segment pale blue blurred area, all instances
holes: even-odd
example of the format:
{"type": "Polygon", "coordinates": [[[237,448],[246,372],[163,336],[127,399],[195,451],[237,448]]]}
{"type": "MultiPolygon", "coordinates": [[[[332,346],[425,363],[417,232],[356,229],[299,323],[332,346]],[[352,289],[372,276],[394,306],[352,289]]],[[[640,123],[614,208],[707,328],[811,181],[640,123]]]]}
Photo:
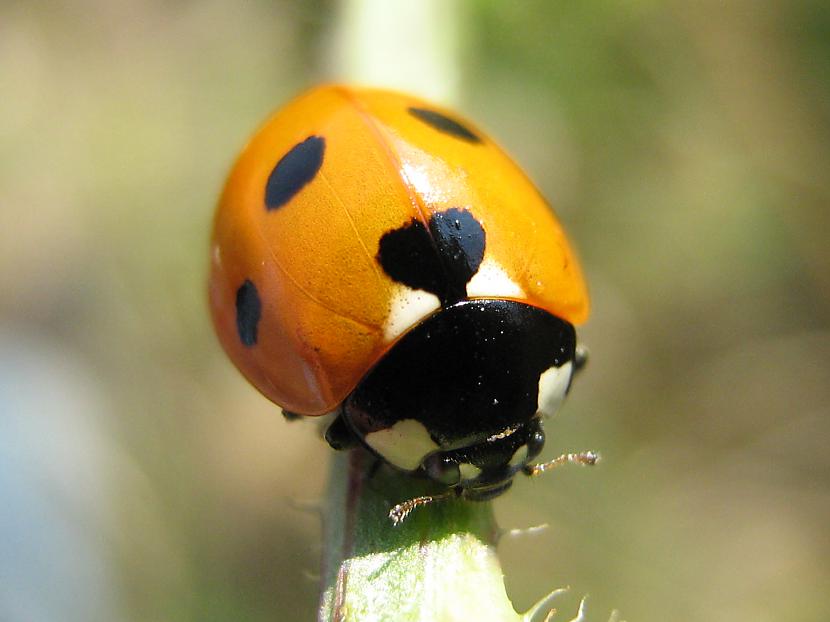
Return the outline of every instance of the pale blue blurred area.
{"type": "Polygon", "coordinates": [[[103,398],[95,380],[78,356],[54,343],[35,337],[19,326],[0,324],[0,620],[7,622],[100,622],[124,619],[120,604],[118,570],[110,545],[114,528],[113,493],[117,472],[111,440],[102,433],[102,423],[107,414],[103,398]]]}

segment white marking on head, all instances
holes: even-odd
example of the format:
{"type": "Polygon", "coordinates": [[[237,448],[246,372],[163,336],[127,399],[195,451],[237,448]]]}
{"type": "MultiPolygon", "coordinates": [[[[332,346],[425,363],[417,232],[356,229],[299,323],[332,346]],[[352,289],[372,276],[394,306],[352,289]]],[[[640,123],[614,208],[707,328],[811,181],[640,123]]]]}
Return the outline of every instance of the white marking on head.
{"type": "Polygon", "coordinates": [[[509,466],[513,467],[522,466],[526,465],[528,454],[528,447],[526,444],[519,447],[514,453],[509,462],[509,466]]]}
{"type": "Polygon", "coordinates": [[[417,290],[397,284],[390,301],[389,312],[383,327],[385,340],[391,341],[422,320],[440,308],[440,301],[436,295],[422,290],[417,290]]]}
{"type": "Polygon", "coordinates": [[[478,477],[482,473],[481,469],[472,464],[468,463],[462,463],[458,465],[462,481],[472,480],[478,477]]]}
{"type": "Polygon", "coordinates": [[[413,419],[406,419],[396,422],[392,427],[367,434],[364,439],[369,446],[387,461],[396,467],[410,471],[418,468],[425,457],[440,447],[434,442],[423,424],[413,419]]]}
{"type": "Polygon", "coordinates": [[[573,364],[569,361],[560,367],[551,367],[540,375],[539,384],[538,403],[537,410],[547,416],[553,416],[561,405],[564,400],[571,376],[573,364]]]}
{"type": "Polygon", "coordinates": [[[497,262],[489,258],[485,258],[481,264],[478,271],[467,284],[466,290],[469,297],[492,297],[523,298],[525,294],[521,287],[517,284],[497,262]]]}

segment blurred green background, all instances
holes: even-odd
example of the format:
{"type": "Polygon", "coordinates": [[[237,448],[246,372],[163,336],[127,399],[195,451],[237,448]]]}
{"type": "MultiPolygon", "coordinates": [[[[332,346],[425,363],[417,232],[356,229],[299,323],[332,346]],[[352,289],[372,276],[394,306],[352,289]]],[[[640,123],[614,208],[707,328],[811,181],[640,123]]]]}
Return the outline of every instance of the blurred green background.
{"type": "Polygon", "coordinates": [[[489,130],[522,164],[552,201],[582,255],[595,303],[593,317],[581,332],[593,358],[559,417],[548,425],[548,453],[591,448],[606,459],[599,469],[564,469],[537,481],[520,481],[495,507],[505,530],[549,523],[549,528],[500,541],[509,593],[520,610],[555,586],[572,585],[574,598],[588,592],[590,620],[604,620],[617,607],[629,621],[830,620],[830,157],[830,5],[824,0],[587,1],[332,2],[78,0],[70,3],[2,0],[0,18],[0,617],[5,621],[305,621],[315,617],[320,530],[317,515],[302,508],[323,494],[329,451],[311,424],[289,424],[232,369],[216,342],[206,311],[207,240],[214,204],[236,152],[269,112],[302,89],[323,80],[366,78],[448,101],[489,130]]]}

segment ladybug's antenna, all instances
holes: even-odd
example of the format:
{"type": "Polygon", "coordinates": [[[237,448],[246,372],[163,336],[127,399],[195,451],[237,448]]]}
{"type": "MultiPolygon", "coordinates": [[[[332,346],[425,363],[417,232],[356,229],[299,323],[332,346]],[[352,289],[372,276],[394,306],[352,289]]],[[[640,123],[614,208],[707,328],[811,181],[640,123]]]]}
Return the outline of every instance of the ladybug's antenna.
{"type": "Polygon", "coordinates": [[[527,465],[523,467],[523,472],[529,476],[537,476],[547,471],[565,464],[576,464],[586,466],[593,466],[599,461],[600,457],[596,452],[590,451],[574,453],[564,454],[548,462],[534,465],[527,465]]]}
{"type": "Polygon", "coordinates": [[[388,515],[394,526],[396,526],[403,522],[412,511],[418,507],[458,495],[452,490],[442,494],[417,497],[408,500],[396,505],[390,510],[388,515]]]}

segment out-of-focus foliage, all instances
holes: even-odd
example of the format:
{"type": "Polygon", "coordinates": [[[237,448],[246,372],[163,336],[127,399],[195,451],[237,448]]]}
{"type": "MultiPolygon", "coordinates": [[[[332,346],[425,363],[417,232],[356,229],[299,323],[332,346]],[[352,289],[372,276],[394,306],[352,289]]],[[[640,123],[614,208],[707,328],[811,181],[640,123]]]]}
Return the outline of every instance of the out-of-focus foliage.
{"type": "MultiPolygon", "coordinates": [[[[500,541],[509,590],[520,610],[553,586],[570,584],[598,615],[618,606],[629,620],[826,620],[830,614],[830,459],[830,243],[830,7],[817,0],[620,2],[470,1],[458,4],[461,108],[505,144],[550,198],[581,252],[592,289],[595,315],[581,333],[593,354],[560,417],[548,425],[549,453],[590,448],[604,453],[602,468],[565,470],[517,485],[496,505],[502,526],[508,529],[550,522],[550,529],[500,541]]],[[[312,424],[289,424],[232,369],[214,339],[205,308],[206,247],[213,205],[234,154],[268,112],[300,89],[331,76],[331,41],[340,12],[329,2],[170,2],[82,0],[74,3],[7,1],[0,5],[0,446],[0,618],[15,620],[305,620],[317,609],[318,517],[300,508],[321,494],[328,452],[312,424]]]]}

